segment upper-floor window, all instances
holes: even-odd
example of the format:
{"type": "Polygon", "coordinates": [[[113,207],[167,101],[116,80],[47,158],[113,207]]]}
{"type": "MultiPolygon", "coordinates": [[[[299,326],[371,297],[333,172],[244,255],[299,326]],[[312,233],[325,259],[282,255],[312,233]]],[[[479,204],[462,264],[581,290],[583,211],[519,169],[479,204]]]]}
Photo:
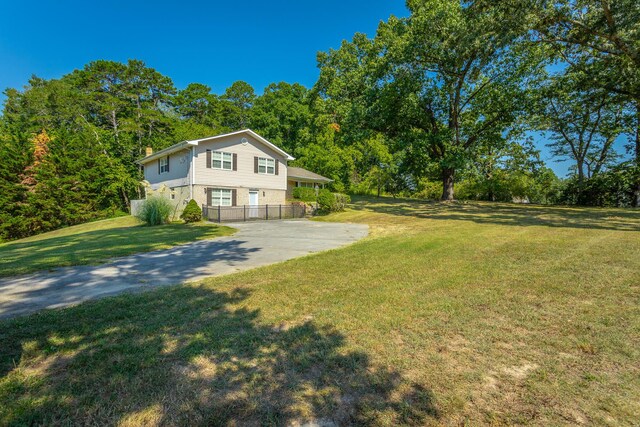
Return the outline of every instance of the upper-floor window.
{"type": "Polygon", "coordinates": [[[275,161],[274,159],[266,158],[258,158],[258,173],[265,174],[275,174],[275,161]]]}
{"type": "Polygon", "coordinates": [[[166,156],[159,159],[159,163],[160,167],[159,168],[159,172],[162,173],[169,172],[169,161],[168,156],[166,156]]]}
{"type": "Polygon", "coordinates": [[[233,166],[233,154],[227,152],[213,151],[211,156],[212,160],[212,168],[217,169],[232,170],[233,166]]]}

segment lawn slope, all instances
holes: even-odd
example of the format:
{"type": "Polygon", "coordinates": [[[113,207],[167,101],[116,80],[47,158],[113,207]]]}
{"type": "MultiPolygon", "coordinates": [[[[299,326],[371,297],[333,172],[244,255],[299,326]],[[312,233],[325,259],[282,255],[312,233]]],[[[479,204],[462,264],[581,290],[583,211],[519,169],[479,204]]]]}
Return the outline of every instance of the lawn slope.
{"type": "Polygon", "coordinates": [[[538,207],[491,204],[433,204],[388,200],[356,202],[351,210],[324,219],[369,223],[373,236],[348,247],[241,273],[144,293],[116,297],[0,323],[0,424],[243,425],[297,425],[306,422],[371,425],[476,425],[480,424],[569,425],[634,425],[640,417],[640,211],[538,207]]]}
{"type": "Polygon", "coordinates": [[[173,224],[151,227],[142,226],[139,220],[131,216],[125,216],[106,220],[91,222],[54,231],[7,243],[0,244],[0,276],[17,275],[45,269],[67,266],[102,262],[114,257],[167,248],[192,241],[206,239],[230,234],[234,231],[227,227],[221,227],[211,223],[191,224],[173,224]]]}

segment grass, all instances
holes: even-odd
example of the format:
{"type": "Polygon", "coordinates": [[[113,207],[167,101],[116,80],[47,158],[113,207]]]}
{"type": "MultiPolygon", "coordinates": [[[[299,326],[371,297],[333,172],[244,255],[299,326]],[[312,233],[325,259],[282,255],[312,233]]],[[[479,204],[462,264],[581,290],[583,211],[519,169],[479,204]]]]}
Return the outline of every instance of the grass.
{"type": "Polygon", "coordinates": [[[640,211],[627,210],[518,206],[503,204],[434,204],[385,199],[356,201],[352,210],[322,219],[370,223],[372,236],[351,246],[271,266],[196,283],[101,300],[0,323],[0,424],[239,425],[299,425],[305,422],[374,425],[635,425],[640,413],[640,211]]]}
{"type": "Polygon", "coordinates": [[[0,276],[16,275],[60,267],[103,262],[114,257],[167,248],[197,240],[208,239],[231,234],[233,229],[209,223],[190,224],[188,225],[175,223],[166,225],[150,227],[143,226],[135,217],[126,216],[106,220],[91,222],[54,231],[7,243],[0,244],[0,276]]]}

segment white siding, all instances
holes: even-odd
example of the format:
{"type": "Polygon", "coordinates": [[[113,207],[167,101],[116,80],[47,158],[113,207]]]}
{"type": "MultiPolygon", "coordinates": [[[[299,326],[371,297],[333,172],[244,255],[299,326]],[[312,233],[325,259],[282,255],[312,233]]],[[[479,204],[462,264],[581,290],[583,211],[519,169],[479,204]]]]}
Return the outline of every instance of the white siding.
{"type": "Polygon", "coordinates": [[[200,142],[196,148],[195,169],[195,184],[213,186],[217,185],[236,188],[252,188],[286,190],[287,175],[286,158],[271,149],[247,134],[237,134],[222,138],[200,142]],[[237,154],[237,171],[207,168],[206,161],[206,149],[214,151],[223,151],[237,154]],[[258,174],[254,172],[254,160],[255,156],[260,157],[274,158],[278,163],[279,175],[258,174]],[[241,143],[243,137],[249,141],[245,144],[241,143]]]}

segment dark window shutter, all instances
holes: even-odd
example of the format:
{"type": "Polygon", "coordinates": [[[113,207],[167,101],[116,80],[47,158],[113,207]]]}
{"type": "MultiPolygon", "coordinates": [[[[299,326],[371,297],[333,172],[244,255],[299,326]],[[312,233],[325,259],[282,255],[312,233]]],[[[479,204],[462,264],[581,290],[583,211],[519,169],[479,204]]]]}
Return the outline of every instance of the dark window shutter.
{"type": "Polygon", "coordinates": [[[232,189],[232,206],[237,206],[237,191],[236,189],[232,189]]]}
{"type": "Polygon", "coordinates": [[[211,150],[207,149],[206,152],[206,166],[207,168],[211,168],[212,163],[211,154],[211,150]]]}
{"type": "Polygon", "coordinates": [[[275,175],[278,175],[279,173],[279,161],[276,159],[274,159],[275,169],[275,175]]]}
{"type": "Polygon", "coordinates": [[[166,172],[169,172],[169,162],[170,156],[167,156],[166,159],[167,159],[166,168],[166,172]]]}
{"type": "Polygon", "coordinates": [[[258,173],[258,157],[254,157],[254,173],[258,173]]]}
{"type": "Polygon", "coordinates": [[[212,190],[211,188],[207,188],[207,206],[211,206],[212,204],[212,190]]]}
{"type": "Polygon", "coordinates": [[[232,162],[232,169],[233,171],[237,171],[237,153],[233,153],[232,162]]]}

